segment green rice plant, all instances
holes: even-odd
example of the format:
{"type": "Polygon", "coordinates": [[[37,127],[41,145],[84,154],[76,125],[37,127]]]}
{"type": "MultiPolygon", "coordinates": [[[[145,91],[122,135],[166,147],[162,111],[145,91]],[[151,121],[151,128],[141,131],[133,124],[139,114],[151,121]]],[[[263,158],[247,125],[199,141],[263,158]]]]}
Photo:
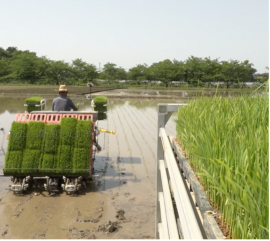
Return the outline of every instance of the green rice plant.
{"type": "Polygon", "coordinates": [[[28,124],[26,123],[13,122],[10,131],[9,141],[8,144],[8,149],[7,147],[8,152],[11,151],[20,151],[24,149],[25,147],[26,139],[28,124]]]}
{"type": "Polygon", "coordinates": [[[97,118],[98,120],[102,120],[107,119],[107,114],[105,113],[98,113],[98,117],[97,118]]]}
{"type": "Polygon", "coordinates": [[[8,151],[6,155],[5,160],[4,174],[16,174],[21,172],[20,169],[22,164],[23,156],[23,151],[8,151]]]}
{"type": "Polygon", "coordinates": [[[27,135],[26,142],[26,149],[39,150],[41,150],[43,140],[44,132],[44,128],[45,124],[42,122],[40,122],[30,121],[28,125],[27,135]]]}
{"type": "Polygon", "coordinates": [[[220,209],[223,220],[223,222],[230,226],[230,231],[234,239],[269,239],[269,142],[268,138],[269,132],[269,100],[268,96],[262,95],[246,96],[234,98],[225,98],[221,97],[207,98],[199,98],[190,102],[188,106],[179,108],[178,113],[178,120],[176,120],[177,136],[185,151],[193,167],[196,174],[200,176],[200,180],[204,186],[207,194],[213,203],[220,209]]]}
{"type": "Polygon", "coordinates": [[[80,148],[89,149],[91,148],[92,136],[92,121],[90,120],[85,121],[79,120],[78,120],[76,128],[75,142],[74,145],[75,148],[80,148]]]}
{"type": "Polygon", "coordinates": [[[23,153],[22,168],[21,173],[31,174],[38,173],[38,169],[40,161],[41,154],[41,150],[39,150],[25,149],[23,153]]]}
{"type": "Polygon", "coordinates": [[[87,174],[89,173],[90,165],[90,159],[91,149],[89,148],[75,148],[74,150],[72,164],[73,162],[73,173],[82,174],[87,174]]]}
{"type": "Polygon", "coordinates": [[[41,163],[39,171],[40,173],[53,174],[57,173],[56,170],[51,170],[55,168],[56,168],[56,157],[57,159],[56,155],[52,154],[48,154],[44,153],[42,157],[41,163]]]}
{"type": "Polygon", "coordinates": [[[75,135],[76,131],[77,119],[72,117],[73,118],[62,118],[60,126],[60,140],[59,145],[68,145],[73,146],[74,144],[75,135]]]}
{"type": "Polygon", "coordinates": [[[99,106],[95,106],[94,109],[94,111],[102,112],[106,112],[107,110],[107,106],[97,105],[99,106]]]}
{"type": "Polygon", "coordinates": [[[94,104],[97,105],[103,104],[107,104],[107,97],[103,96],[96,96],[93,100],[94,104]]]}
{"type": "Polygon", "coordinates": [[[72,158],[73,148],[69,145],[62,145],[58,147],[57,157],[56,168],[60,170],[57,170],[57,173],[66,174],[72,173],[72,158]]]}
{"type": "Polygon", "coordinates": [[[43,153],[50,154],[56,154],[59,142],[60,125],[58,124],[46,124],[44,130],[43,147],[43,153]]]}

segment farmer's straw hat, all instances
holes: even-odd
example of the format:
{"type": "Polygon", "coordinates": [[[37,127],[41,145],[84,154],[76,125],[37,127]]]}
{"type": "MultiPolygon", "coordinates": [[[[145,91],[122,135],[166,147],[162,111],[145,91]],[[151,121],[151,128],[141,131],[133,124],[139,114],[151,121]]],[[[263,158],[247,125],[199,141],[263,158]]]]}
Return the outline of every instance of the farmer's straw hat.
{"type": "Polygon", "coordinates": [[[56,89],[55,91],[63,92],[67,92],[68,91],[66,85],[60,85],[59,90],[56,89]]]}

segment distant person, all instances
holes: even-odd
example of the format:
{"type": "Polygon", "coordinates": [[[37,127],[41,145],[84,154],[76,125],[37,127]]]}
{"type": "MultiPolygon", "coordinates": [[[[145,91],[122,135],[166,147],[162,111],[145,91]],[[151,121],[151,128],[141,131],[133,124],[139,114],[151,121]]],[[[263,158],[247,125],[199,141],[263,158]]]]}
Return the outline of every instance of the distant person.
{"type": "Polygon", "coordinates": [[[79,108],[75,106],[71,99],[67,97],[68,91],[66,85],[60,85],[58,92],[59,92],[59,97],[54,98],[52,104],[52,111],[70,111],[72,110],[77,111],[78,109],[79,108]]]}

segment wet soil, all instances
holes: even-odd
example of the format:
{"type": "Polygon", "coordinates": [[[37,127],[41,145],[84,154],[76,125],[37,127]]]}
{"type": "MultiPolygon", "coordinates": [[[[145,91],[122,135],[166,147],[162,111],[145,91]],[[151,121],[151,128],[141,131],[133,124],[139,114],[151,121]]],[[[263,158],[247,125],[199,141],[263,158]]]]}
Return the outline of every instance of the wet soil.
{"type": "MultiPolygon", "coordinates": [[[[11,183],[9,177],[0,177],[0,239],[14,239],[18,238],[27,239],[107,239],[155,239],[156,169],[157,109],[157,103],[180,103],[181,99],[173,100],[158,100],[109,98],[108,111],[108,119],[97,123],[98,127],[114,131],[115,135],[101,132],[97,139],[103,150],[96,154],[96,159],[94,163],[95,173],[100,176],[95,178],[92,183],[88,183],[86,188],[77,196],[70,196],[60,192],[58,196],[50,196],[45,191],[36,196],[31,190],[23,196],[15,196],[7,187],[11,183]]],[[[0,132],[0,145],[4,146],[2,151],[0,148],[0,175],[3,168],[7,142],[5,138],[15,117],[16,113],[24,111],[24,98],[2,98],[0,110],[0,128],[3,127],[4,131],[0,132]]],[[[74,103],[80,102],[80,111],[91,111],[90,100],[73,98],[74,103]]],[[[169,135],[175,136],[175,124],[173,120],[176,116],[173,115],[166,126],[166,130],[169,135]]],[[[52,99],[47,100],[47,109],[49,111],[52,99]]]]}

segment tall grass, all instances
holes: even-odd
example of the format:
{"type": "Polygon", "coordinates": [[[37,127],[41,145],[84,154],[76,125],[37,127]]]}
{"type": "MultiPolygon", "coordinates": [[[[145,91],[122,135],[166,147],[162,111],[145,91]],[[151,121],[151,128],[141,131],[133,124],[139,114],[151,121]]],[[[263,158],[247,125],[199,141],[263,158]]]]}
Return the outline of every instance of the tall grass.
{"type": "Polygon", "coordinates": [[[177,136],[184,148],[196,173],[200,175],[200,179],[205,188],[208,196],[220,211],[224,222],[230,227],[230,232],[233,238],[244,239],[269,239],[269,167],[268,163],[269,157],[269,100],[268,96],[262,95],[255,96],[244,96],[231,99],[219,97],[208,98],[202,97],[193,101],[186,107],[179,108],[178,113],[178,119],[176,120],[177,136]]]}

